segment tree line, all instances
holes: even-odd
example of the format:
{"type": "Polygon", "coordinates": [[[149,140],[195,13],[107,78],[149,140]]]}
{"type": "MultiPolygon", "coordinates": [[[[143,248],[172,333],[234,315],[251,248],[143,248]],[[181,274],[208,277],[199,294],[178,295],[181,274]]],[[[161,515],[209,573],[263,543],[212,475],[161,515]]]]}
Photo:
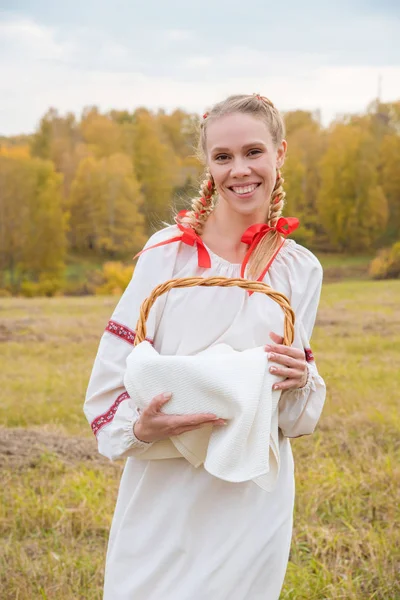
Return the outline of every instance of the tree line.
{"type": "MultiPolygon", "coordinates": [[[[84,110],[79,119],[72,114],[63,116],[51,108],[42,118],[36,132],[32,135],[0,138],[0,286],[15,292],[25,281],[61,280],[67,263],[73,257],[100,261],[126,260],[142,247],[147,237],[165,222],[171,222],[171,209],[181,209],[196,192],[203,169],[195,154],[199,116],[181,110],[152,112],[142,107],[132,112],[115,110],[102,114],[95,106],[84,110]]],[[[315,113],[297,110],[284,114],[289,150],[283,173],[287,198],[285,214],[299,217],[301,226],[294,237],[312,250],[354,253],[371,252],[394,243],[400,236],[400,101],[392,103],[373,102],[363,114],[343,116],[324,129],[315,113]]]]}

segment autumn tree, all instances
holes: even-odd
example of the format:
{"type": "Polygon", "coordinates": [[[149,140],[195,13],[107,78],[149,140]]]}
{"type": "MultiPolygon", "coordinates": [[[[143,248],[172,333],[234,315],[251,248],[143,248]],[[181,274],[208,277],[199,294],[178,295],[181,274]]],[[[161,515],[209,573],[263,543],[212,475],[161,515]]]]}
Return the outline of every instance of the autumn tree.
{"type": "Polygon", "coordinates": [[[141,247],[145,241],[144,232],[144,218],[140,211],[142,204],[142,198],[130,159],[124,154],[115,154],[110,156],[99,159],[88,157],[82,160],[72,186],[69,207],[71,215],[71,243],[73,248],[78,251],[90,252],[109,258],[117,256],[131,255],[132,251],[141,247]]]}
{"type": "Polygon", "coordinates": [[[80,125],[80,130],[84,141],[93,155],[97,158],[102,158],[110,156],[121,151],[121,131],[119,125],[108,116],[100,114],[95,106],[84,111],[80,125]]]}
{"type": "Polygon", "coordinates": [[[340,124],[332,128],[329,137],[327,150],[320,162],[321,185],[318,197],[318,209],[321,220],[333,244],[339,251],[363,251],[372,248],[385,229],[388,217],[387,201],[378,178],[378,156],[373,138],[369,132],[355,126],[340,124]]]}
{"type": "Polygon", "coordinates": [[[42,118],[37,132],[33,136],[31,142],[31,149],[32,155],[44,159],[51,160],[54,164],[56,171],[63,175],[63,193],[65,198],[68,196],[71,184],[75,174],[78,165],[83,156],[87,155],[90,152],[85,148],[82,137],[79,124],[73,114],[69,113],[64,117],[59,115],[57,109],[51,108],[42,118]]]}
{"type": "Polygon", "coordinates": [[[285,124],[287,132],[288,149],[286,162],[283,171],[283,175],[285,180],[286,202],[285,214],[295,216],[300,219],[301,225],[294,236],[299,242],[309,246],[323,247],[326,243],[325,234],[318,217],[317,202],[320,181],[319,172],[319,162],[325,147],[325,136],[318,120],[318,116],[306,111],[293,111],[285,114],[285,124]]]}
{"type": "Polygon", "coordinates": [[[161,134],[165,141],[169,144],[176,155],[182,159],[195,154],[197,149],[197,143],[199,127],[199,119],[198,115],[192,114],[178,109],[167,115],[164,111],[159,111],[157,118],[160,128],[161,134]]]}
{"type": "Polygon", "coordinates": [[[161,222],[170,218],[171,206],[173,199],[173,191],[179,180],[178,164],[177,159],[170,147],[161,141],[156,119],[147,111],[142,109],[135,112],[136,119],[134,128],[133,151],[133,161],[135,172],[139,181],[144,200],[143,208],[146,219],[146,226],[148,234],[160,226],[161,222]]]}
{"type": "Polygon", "coordinates": [[[15,291],[24,279],[37,280],[40,276],[59,277],[63,271],[66,246],[66,237],[67,219],[62,210],[62,199],[61,194],[62,176],[56,173],[53,164],[49,161],[29,157],[7,156],[3,151],[0,157],[0,266],[3,276],[3,284],[8,282],[15,291]]]}
{"type": "Polygon", "coordinates": [[[400,133],[392,133],[384,137],[380,146],[381,176],[381,184],[388,201],[389,211],[389,216],[387,236],[387,241],[395,241],[400,239],[400,133]]]}

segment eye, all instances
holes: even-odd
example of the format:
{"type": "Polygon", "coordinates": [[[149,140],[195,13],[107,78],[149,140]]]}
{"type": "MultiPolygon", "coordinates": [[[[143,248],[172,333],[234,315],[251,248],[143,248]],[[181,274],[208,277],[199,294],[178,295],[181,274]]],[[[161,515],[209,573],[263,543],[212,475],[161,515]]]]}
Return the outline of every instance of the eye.
{"type": "Polygon", "coordinates": [[[259,149],[252,149],[247,153],[251,156],[255,156],[262,153],[263,152],[259,149]]]}
{"type": "Polygon", "coordinates": [[[230,158],[229,157],[227,154],[219,154],[213,159],[220,162],[225,161],[230,158]]]}

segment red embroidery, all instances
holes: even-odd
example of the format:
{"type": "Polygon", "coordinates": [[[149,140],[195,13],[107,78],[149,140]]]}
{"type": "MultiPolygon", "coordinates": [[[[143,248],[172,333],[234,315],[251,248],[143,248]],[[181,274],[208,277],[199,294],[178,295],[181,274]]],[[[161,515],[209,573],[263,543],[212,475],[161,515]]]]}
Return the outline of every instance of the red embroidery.
{"type": "MultiPolygon", "coordinates": [[[[125,326],[115,321],[110,320],[105,330],[122,339],[132,345],[134,344],[135,336],[136,338],[136,333],[132,330],[125,326]]],[[[147,338],[145,339],[152,344],[153,340],[147,338]]]]}
{"type": "Polygon", "coordinates": [[[116,322],[117,321],[110,320],[106,327],[106,331],[110,332],[120,338],[133,345],[136,336],[135,332],[128,328],[116,322]]]}
{"type": "Polygon", "coordinates": [[[305,350],[304,348],[305,358],[306,358],[306,362],[312,362],[315,360],[314,357],[313,353],[311,349],[312,348],[306,348],[305,350]]]}
{"type": "Polygon", "coordinates": [[[122,401],[123,401],[130,397],[127,391],[125,391],[118,397],[112,405],[106,412],[99,416],[95,418],[91,424],[92,431],[96,436],[100,429],[112,421],[118,408],[122,401]]]}

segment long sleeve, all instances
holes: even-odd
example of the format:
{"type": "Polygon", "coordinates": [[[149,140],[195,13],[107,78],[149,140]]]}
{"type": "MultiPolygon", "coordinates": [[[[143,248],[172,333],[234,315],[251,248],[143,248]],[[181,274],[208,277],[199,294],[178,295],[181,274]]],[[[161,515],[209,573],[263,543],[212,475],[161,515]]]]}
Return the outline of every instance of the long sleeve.
{"type": "Polygon", "coordinates": [[[319,374],[311,348],[310,342],[315,321],[320,297],[322,281],[322,269],[317,259],[308,251],[300,246],[296,245],[297,257],[290,271],[292,294],[291,302],[296,314],[295,337],[294,346],[304,350],[307,362],[308,376],[306,384],[303,388],[287,390],[282,393],[279,403],[279,426],[284,436],[293,438],[313,433],[321,414],[326,395],[325,383],[319,374]]]}
{"type": "MultiPolygon", "coordinates": [[[[132,279],[116,307],[101,339],[88,386],[84,407],[84,412],[97,439],[99,452],[112,460],[142,453],[148,448],[149,444],[140,441],[133,435],[133,426],[138,417],[138,413],[123,384],[127,358],[132,350],[135,337],[135,329],[141,304],[154,288],[158,284],[170,278],[173,271],[177,250],[177,244],[170,244],[147,251],[139,258],[132,279]]],[[[147,323],[147,339],[153,341],[165,298],[161,297],[156,302],[150,313],[147,323]]],[[[151,237],[146,246],[153,245],[171,237],[168,227],[151,237]]]]}

